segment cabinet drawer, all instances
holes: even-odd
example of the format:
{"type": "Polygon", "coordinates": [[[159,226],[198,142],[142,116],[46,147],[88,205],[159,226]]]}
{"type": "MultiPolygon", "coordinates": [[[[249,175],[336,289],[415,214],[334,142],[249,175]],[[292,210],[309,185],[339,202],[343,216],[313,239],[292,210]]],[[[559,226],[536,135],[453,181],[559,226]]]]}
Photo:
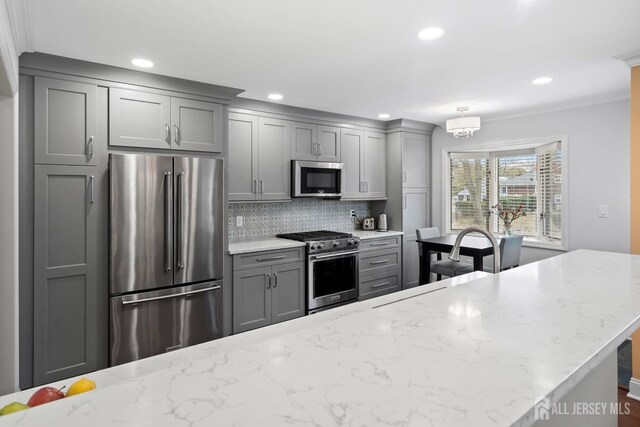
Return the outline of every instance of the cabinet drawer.
{"type": "Polygon", "coordinates": [[[400,272],[399,268],[394,270],[367,277],[363,280],[360,281],[360,295],[359,300],[364,302],[364,300],[398,291],[401,289],[400,272]]]}
{"type": "Polygon", "coordinates": [[[401,260],[401,252],[399,247],[387,250],[375,251],[368,252],[360,255],[359,265],[360,267],[360,276],[364,276],[376,273],[385,270],[400,268],[401,260]]]}
{"type": "Polygon", "coordinates": [[[247,253],[245,254],[234,255],[233,268],[237,270],[248,268],[252,268],[265,265],[273,265],[304,260],[304,247],[298,247],[285,250],[269,251],[247,253]]]}
{"type": "Polygon", "coordinates": [[[359,248],[360,252],[372,251],[377,250],[385,249],[395,247],[400,247],[401,237],[399,234],[398,236],[394,236],[382,238],[370,239],[365,240],[361,240],[359,248]]]}

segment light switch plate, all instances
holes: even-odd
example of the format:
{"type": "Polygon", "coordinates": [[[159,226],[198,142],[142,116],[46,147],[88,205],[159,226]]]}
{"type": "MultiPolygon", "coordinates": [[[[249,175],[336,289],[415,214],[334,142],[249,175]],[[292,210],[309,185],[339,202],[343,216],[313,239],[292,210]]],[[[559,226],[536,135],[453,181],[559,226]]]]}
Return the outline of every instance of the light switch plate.
{"type": "Polygon", "coordinates": [[[608,218],[608,205],[599,205],[598,208],[598,217],[601,218],[608,218]]]}
{"type": "Polygon", "coordinates": [[[243,216],[236,216],[236,226],[238,227],[242,227],[243,225],[243,216]]]}

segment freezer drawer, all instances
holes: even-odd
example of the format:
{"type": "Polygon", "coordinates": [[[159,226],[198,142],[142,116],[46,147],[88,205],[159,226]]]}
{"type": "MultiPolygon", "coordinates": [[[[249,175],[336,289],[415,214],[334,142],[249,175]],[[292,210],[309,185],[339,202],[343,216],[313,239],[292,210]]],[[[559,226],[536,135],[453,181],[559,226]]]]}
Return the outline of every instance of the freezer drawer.
{"type": "Polygon", "coordinates": [[[222,282],[218,281],[116,297],[111,298],[110,365],[117,365],[216,339],[222,337],[222,282]]]}

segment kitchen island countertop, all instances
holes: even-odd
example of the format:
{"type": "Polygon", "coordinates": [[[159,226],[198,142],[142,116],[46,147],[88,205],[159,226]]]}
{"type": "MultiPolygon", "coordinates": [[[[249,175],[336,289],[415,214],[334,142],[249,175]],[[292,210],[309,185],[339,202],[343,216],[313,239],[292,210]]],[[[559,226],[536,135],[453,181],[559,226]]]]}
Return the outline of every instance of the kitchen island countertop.
{"type": "Polygon", "coordinates": [[[120,377],[128,369],[136,373],[95,391],[0,418],[0,425],[62,425],[66,426],[145,425],[348,425],[531,426],[535,404],[543,397],[558,401],[616,350],[617,346],[640,325],[640,256],[579,250],[493,275],[476,272],[467,283],[451,287],[452,281],[438,282],[258,330],[114,368],[120,377]]]}

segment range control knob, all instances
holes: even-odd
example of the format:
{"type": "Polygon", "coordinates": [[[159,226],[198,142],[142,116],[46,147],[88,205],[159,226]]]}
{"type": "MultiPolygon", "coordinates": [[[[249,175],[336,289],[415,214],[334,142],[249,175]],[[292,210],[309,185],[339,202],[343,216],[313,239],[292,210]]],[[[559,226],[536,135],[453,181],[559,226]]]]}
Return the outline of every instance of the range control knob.
{"type": "Polygon", "coordinates": [[[350,245],[352,245],[356,244],[356,240],[352,239],[348,241],[349,246],[350,245]]]}
{"type": "Polygon", "coordinates": [[[318,249],[318,245],[316,244],[312,244],[311,247],[312,250],[314,250],[318,249]]]}
{"type": "Polygon", "coordinates": [[[334,241],[333,243],[333,247],[338,247],[340,244],[340,242],[338,241],[334,241]]]}
{"type": "Polygon", "coordinates": [[[325,245],[322,243],[321,242],[318,246],[319,249],[320,247],[320,249],[324,248],[325,245]]]}

